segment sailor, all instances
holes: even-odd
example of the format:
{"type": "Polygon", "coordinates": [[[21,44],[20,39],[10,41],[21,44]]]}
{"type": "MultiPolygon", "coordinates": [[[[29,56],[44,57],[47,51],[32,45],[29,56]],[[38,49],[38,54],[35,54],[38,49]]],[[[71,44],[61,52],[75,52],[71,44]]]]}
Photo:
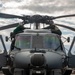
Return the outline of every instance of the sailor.
{"type": "Polygon", "coordinates": [[[22,33],[25,28],[23,25],[18,25],[20,26],[16,27],[17,28],[13,30],[15,31],[11,32],[10,36],[12,41],[10,49],[13,50],[14,49],[15,39],[15,35],[19,33],[22,33]]]}
{"type": "Polygon", "coordinates": [[[51,32],[57,34],[61,36],[62,34],[62,33],[58,27],[53,24],[55,23],[51,20],[48,22],[50,22],[49,26],[48,26],[42,29],[51,29],[51,32]]]}

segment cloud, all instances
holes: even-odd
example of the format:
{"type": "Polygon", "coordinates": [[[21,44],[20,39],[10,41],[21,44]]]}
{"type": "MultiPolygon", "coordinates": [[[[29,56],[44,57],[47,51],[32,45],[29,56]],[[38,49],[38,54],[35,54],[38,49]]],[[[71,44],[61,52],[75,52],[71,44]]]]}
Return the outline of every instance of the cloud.
{"type": "Polygon", "coordinates": [[[60,12],[64,11],[64,14],[66,10],[67,11],[70,13],[73,11],[75,11],[74,7],[75,9],[75,6],[74,2],[75,2],[75,1],[72,1],[71,2],[67,0],[64,2],[65,1],[55,0],[57,1],[53,0],[54,1],[49,0],[45,1],[46,0],[40,0],[42,1],[38,0],[39,1],[32,0],[31,4],[30,5],[26,5],[20,6],[17,8],[23,9],[27,9],[31,10],[35,12],[40,12],[49,13],[53,13],[57,11],[60,12]],[[63,4],[64,4],[64,5],[63,6],[63,4]]]}
{"type": "MultiPolygon", "coordinates": [[[[75,3],[74,5],[75,1],[75,0],[65,0],[67,1],[63,0],[64,1],[56,0],[26,0],[28,1],[24,0],[14,0],[10,1],[12,0],[6,0],[8,1],[2,0],[6,2],[3,4],[4,9],[1,10],[3,10],[7,9],[8,10],[14,9],[14,11],[17,11],[15,9],[19,9],[24,11],[27,10],[31,10],[29,11],[36,13],[34,14],[39,13],[44,14],[42,13],[46,14],[44,13],[50,14],[57,15],[58,12],[60,14],[58,15],[63,14],[69,14],[74,12],[75,10],[75,3]],[[13,6],[13,4],[14,4],[14,5],[13,6]],[[63,6],[63,4],[64,4],[64,5],[63,6]]],[[[21,15],[22,12],[19,11],[21,15]]],[[[14,12],[13,11],[13,13],[14,13],[14,12]]],[[[25,14],[25,13],[24,12],[24,14],[25,14]]]]}

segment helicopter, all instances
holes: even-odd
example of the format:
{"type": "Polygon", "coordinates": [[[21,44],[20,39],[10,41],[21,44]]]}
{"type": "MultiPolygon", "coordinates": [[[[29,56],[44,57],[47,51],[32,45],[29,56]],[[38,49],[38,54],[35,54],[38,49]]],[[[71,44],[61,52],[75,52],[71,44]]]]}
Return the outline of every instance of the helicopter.
{"type": "MultiPolygon", "coordinates": [[[[2,35],[0,35],[0,39],[2,43],[4,50],[5,51],[1,50],[0,55],[0,68],[5,75],[37,75],[70,75],[72,73],[72,69],[74,69],[75,67],[75,63],[74,58],[75,60],[75,55],[73,54],[72,53],[72,49],[74,45],[75,39],[75,37],[74,37],[69,50],[68,54],[66,54],[65,48],[63,43],[61,39],[62,34],[61,30],[56,26],[58,26],[69,29],[73,31],[75,31],[75,28],[61,24],[57,24],[53,22],[53,20],[66,17],[74,17],[75,15],[75,14],[68,15],[64,15],[55,17],[54,16],[50,16],[44,15],[46,16],[40,15],[25,15],[21,16],[8,14],[2,13],[0,13],[0,18],[10,19],[19,18],[17,19],[22,19],[23,21],[19,23],[16,23],[0,27],[0,30],[3,30],[11,28],[16,27],[10,34],[11,45],[10,48],[9,53],[8,55],[7,50],[5,44],[3,40],[2,35]],[[30,28],[26,27],[23,26],[27,24],[30,24],[30,28]],[[35,25],[34,26],[34,29],[31,28],[31,24],[35,25]],[[43,24],[43,26],[41,29],[41,24],[43,24]],[[45,23],[46,27],[44,25],[45,23]]],[[[70,40],[70,38],[65,39],[69,42],[70,40]]],[[[8,39],[10,38],[6,37],[6,41],[10,40],[8,39]]]]}

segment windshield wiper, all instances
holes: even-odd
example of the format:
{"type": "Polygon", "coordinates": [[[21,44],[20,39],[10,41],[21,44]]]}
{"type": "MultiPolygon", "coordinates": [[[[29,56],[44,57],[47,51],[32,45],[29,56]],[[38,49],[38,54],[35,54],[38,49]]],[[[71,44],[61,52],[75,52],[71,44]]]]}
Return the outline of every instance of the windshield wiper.
{"type": "Polygon", "coordinates": [[[13,47],[19,50],[20,50],[22,49],[15,46],[13,47]]]}
{"type": "Polygon", "coordinates": [[[60,46],[61,48],[61,45],[59,45],[55,50],[56,52],[59,48],[60,46]]]}

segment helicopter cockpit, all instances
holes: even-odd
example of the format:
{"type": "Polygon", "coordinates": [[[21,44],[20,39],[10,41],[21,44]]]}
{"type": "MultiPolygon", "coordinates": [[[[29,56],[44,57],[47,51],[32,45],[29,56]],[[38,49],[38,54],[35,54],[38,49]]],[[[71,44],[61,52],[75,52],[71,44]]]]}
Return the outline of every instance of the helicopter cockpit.
{"type": "MultiPolygon", "coordinates": [[[[15,37],[15,47],[20,48],[20,49],[32,49],[32,48],[38,48],[38,49],[53,49],[54,50],[58,48],[58,50],[62,50],[62,44],[61,43],[60,37],[57,35],[52,33],[35,33],[35,30],[33,31],[33,33],[21,33],[16,35],[16,37],[15,37]],[[59,48],[58,48],[59,47],[59,48]]],[[[41,32],[40,30],[39,32],[41,32]]],[[[38,32],[38,31],[37,31],[38,32]]]]}

